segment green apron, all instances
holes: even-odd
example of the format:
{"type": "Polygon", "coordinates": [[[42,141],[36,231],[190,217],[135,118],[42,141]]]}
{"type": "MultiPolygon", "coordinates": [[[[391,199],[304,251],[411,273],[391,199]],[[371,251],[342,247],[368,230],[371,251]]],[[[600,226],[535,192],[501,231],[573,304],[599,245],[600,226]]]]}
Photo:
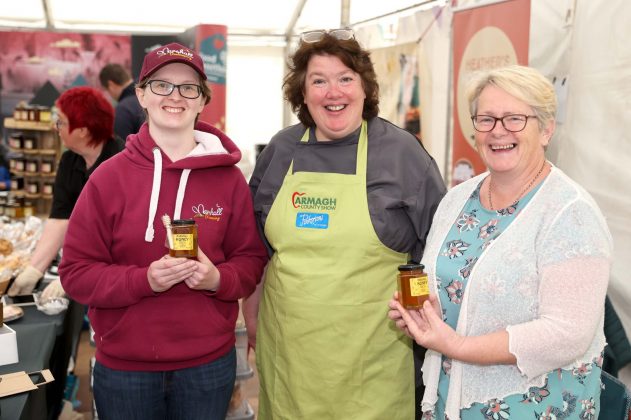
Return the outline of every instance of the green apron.
{"type": "MultiPolygon", "coordinates": [[[[265,226],[265,234],[275,252],[267,268],[258,321],[256,356],[260,377],[259,420],[393,419],[405,420],[414,418],[413,359],[410,340],[397,330],[387,316],[387,304],[396,286],[397,266],[406,262],[407,255],[385,247],[375,234],[368,208],[366,182],[367,148],[367,126],[365,120],[362,125],[357,154],[357,166],[355,175],[328,173],[293,172],[293,161],[271,208],[265,226]]],[[[308,141],[308,130],[301,141],[308,141]]]]}

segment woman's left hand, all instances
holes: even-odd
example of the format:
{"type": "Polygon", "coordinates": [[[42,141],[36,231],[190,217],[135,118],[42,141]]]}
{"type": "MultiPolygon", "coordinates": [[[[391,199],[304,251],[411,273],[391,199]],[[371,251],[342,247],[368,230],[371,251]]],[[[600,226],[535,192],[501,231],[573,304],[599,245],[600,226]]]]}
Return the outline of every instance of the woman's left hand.
{"type": "Polygon", "coordinates": [[[464,342],[465,337],[460,336],[448,325],[440,318],[432,302],[428,301],[424,302],[423,307],[418,310],[407,310],[401,306],[397,299],[392,299],[389,304],[390,310],[389,317],[395,321],[397,326],[420,345],[443,354],[448,357],[458,359],[458,354],[464,342]]]}
{"type": "Polygon", "coordinates": [[[198,250],[198,255],[196,265],[197,265],[196,269],[191,276],[184,280],[185,284],[190,288],[196,290],[215,290],[219,288],[220,282],[220,273],[216,267],[202,251],[199,247],[198,250]]]}

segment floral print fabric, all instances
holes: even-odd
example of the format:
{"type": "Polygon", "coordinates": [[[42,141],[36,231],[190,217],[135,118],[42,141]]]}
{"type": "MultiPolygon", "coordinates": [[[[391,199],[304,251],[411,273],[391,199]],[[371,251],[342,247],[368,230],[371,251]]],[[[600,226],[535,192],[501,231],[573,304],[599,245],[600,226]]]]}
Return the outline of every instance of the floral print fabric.
{"type": "MultiPolygon", "coordinates": [[[[445,322],[455,329],[458,319],[462,302],[470,274],[483,252],[510,224],[519,214],[541,185],[541,183],[518,202],[504,209],[493,211],[488,210],[481,206],[479,197],[480,183],[470,197],[451,229],[444,242],[437,260],[437,272],[438,292],[445,322]]],[[[461,410],[461,418],[466,420],[489,419],[495,420],[508,419],[531,419],[542,420],[565,419],[597,419],[599,410],[598,399],[593,398],[600,394],[600,380],[602,357],[570,370],[557,369],[549,374],[543,387],[530,387],[526,393],[502,396],[483,402],[474,403],[471,407],[461,410]]],[[[449,386],[451,361],[443,356],[438,388],[438,400],[434,411],[428,411],[423,414],[423,419],[447,420],[444,410],[449,386]]]]}

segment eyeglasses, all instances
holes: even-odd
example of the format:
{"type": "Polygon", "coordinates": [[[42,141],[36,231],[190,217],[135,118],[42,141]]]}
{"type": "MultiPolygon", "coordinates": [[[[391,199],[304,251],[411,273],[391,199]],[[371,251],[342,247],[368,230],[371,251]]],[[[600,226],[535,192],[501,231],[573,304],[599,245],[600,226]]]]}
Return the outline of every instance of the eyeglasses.
{"type": "Polygon", "coordinates": [[[180,95],[185,98],[190,99],[195,99],[199,97],[201,93],[201,87],[196,84],[182,84],[178,85],[168,82],[160,80],[151,80],[147,82],[147,83],[154,94],[162,96],[168,96],[177,88],[180,95]]]}
{"type": "Polygon", "coordinates": [[[304,32],[300,35],[301,41],[307,43],[315,43],[320,41],[327,34],[339,40],[347,40],[354,39],[354,32],[352,29],[340,28],[341,29],[323,30],[315,30],[304,32]]]}
{"type": "Polygon", "coordinates": [[[501,121],[502,126],[509,132],[519,132],[525,129],[527,123],[529,118],[537,118],[533,115],[517,114],[510,114],[499,118],[487,115],[476,115],[471,117],[473,124],[475,130],[479,132],[490,132],[495,128],[497,121],[501,121]]]}
{"type": "Polygon", "coordinates": [[[60,130],[62,126],[68,125],[68,122],[62,121],[61,119],[57,119],[56,121],[55,119],[54,125],[57,131],[59,131],[60,130]]]}

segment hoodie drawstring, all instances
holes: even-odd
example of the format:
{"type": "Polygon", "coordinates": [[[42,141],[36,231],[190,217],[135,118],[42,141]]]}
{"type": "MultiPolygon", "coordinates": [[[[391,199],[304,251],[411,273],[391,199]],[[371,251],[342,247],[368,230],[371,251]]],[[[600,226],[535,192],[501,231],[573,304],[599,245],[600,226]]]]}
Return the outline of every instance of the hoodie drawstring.
{"type": "Polygon", "coordinates": [[[181,211],[183,199],[186,188],[188,177],[191,171],[190,169],[184,169],[181,175],[178,189],[176,199],[176,204],[174,212],[174,220],[180,219],[181,215],[181,211]]]}
{"type": "MultiPolygon", "coordinates": [[[[153,225],[156,215],[161,183],[162,165],[162,158],[160,150],[158,147],[154,147],[152,151],[154,158],[154,169],[149,211],[149,216],[145,236],[145,242],[152,242],[154,237],[154,229],[153,225]]],[[[176,198],[173,220],[177,220],[180,219],[183,200],[189,175],[191,171],[190,169],[184,169],[181,175],[176,198]]]]}
{"type": "Polygon", "coordinates": [[[154,147],[152,151],[154,158],[154,167],[153,178],[149,210],[148,221],[145,236],[145,242],[152,242],[154,237],[154,232],[153,223],[156,214],[161,182],[162,164],[162,159],[160,150],[158,147],[154,147]]]}

